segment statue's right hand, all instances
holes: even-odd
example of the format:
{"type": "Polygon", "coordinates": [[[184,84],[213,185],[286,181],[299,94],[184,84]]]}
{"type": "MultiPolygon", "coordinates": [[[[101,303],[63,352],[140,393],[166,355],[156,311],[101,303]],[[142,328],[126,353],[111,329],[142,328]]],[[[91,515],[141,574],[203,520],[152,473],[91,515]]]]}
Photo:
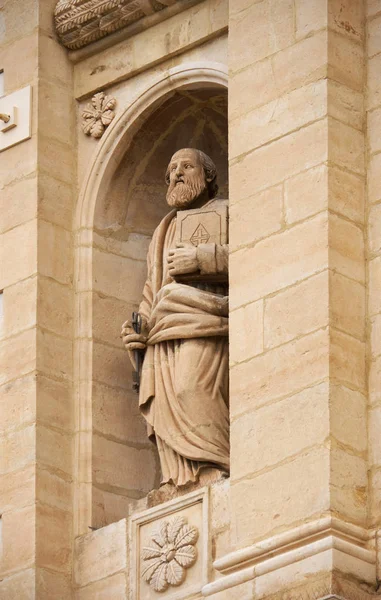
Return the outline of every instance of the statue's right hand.
{"type": "MultiPolygon", "coordinates": [[[[135,333],[130,321],[126,321],[122,326],[121,336],[123,344],[128,351],[131,352],[135,350],[146,350],[147,335],[145,333],[135,333]]],[[[144,332],[146,327],[142,326],[143,332],[144,332]]]]}

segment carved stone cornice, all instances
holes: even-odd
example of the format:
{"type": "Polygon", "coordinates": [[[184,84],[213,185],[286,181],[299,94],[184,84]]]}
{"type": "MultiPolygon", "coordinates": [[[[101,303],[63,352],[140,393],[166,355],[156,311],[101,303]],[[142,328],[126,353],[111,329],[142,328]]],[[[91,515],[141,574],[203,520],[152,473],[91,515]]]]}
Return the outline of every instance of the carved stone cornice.
{"type": "Polygon", "coordinates": [[[294,571],[296,578],[295,583],[304,577],[304,583],[312,591],[314,583],[305,581],[312,572],[308,564],[309,559],[318,560],[318,556],[330,556],[329,561],[320,569],[330,575],[330,579],[338,572],[360,574],[357,579],[352,576],[353,582],[334,577],[334,584],[325,582],[317,582],[317,588],[310,593],[306,590],[299,592],[295,584],[295,594],[281,591],[265,596],[270,600],[319,600],[338,600],[346,598],[350,600],[372,600],[375,592],[377,561],[375,545],[375,532],[343,521],[334,517],[329,516],[300,525],[293,529],[276,535],[251,546],[236,550],[214,561],[213,567],[224,575],[202,587],[202,595],[206,597],[225,591],[233,587],[268,575],[291,565],[300,564],[294,571]],[[300,566],[303,561],[305,566],[300,566]]]}
{"type": "Polygon", "coordinates": [[[168,7],[176,4],[180,0],[59,0],[54,11],[54,15],[56,30],[61,43],[70,50],[76,50],[84,47],[93,42],[105,37],[134,23],[147,16],[152,15],[168,7]]]}

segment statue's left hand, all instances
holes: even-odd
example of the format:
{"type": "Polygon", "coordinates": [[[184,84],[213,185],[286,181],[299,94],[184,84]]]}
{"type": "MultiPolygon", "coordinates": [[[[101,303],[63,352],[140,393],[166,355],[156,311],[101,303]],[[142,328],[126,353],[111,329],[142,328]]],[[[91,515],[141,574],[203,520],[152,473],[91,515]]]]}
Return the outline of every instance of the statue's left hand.
{"type": "Polygon", "coordinates": [[[176,248],[169,250],[168,256],[169,272],[170,276],[174,278],[178,275],[181,275],[190,273],[194,273],[198,271],[197,251],[197,247],[186,246],[183,244],[176,244],[176,248]]]}

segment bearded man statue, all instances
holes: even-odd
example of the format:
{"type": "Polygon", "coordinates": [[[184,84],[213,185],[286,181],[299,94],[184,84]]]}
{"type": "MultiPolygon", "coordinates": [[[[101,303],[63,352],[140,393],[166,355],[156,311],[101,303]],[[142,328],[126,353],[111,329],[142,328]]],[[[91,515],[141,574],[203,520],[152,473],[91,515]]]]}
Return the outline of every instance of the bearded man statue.
{"type": "Polygon", "coordinates": [[[229,467],[228,352],[228,246],[224,243],[209,243],[204,237],[193,244],[176,243],[176,223],[188,209],[206,210],[212,206],[227,205],[227,200],[214,200],[218,190],[216,167],[211,159],[199,150],[187,148],[175,153],[169,163],[166,175],[167,201],[172,210],[161,222],[154,233],[147,256],[148,273],[139,310],[142,320],[141,334],[135,333],[128,321],[122,326],[122,339],[135,367],[134,355],[136,350],[145,351],[142,369],[139,396],[140,409],[147,422],[149,436],[157,445],[162,470],[162,484],[171,483],[178,487],[197,481],[201,470],[206,468],[228,473],[229,467]]]}

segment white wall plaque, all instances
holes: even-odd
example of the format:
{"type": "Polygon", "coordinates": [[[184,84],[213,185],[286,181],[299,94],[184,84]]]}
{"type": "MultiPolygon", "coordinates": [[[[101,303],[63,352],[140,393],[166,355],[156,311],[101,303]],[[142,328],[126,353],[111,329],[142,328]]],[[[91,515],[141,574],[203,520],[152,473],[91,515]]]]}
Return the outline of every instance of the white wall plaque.
{"type": "Polygon", "coordinates": [[[32,89],[30,85],[24,88],[0,98],[0,113],[11,116],[8,122],[0,121],[0,152],[21,142],[31,137],[31,101],[32,89]]]}

